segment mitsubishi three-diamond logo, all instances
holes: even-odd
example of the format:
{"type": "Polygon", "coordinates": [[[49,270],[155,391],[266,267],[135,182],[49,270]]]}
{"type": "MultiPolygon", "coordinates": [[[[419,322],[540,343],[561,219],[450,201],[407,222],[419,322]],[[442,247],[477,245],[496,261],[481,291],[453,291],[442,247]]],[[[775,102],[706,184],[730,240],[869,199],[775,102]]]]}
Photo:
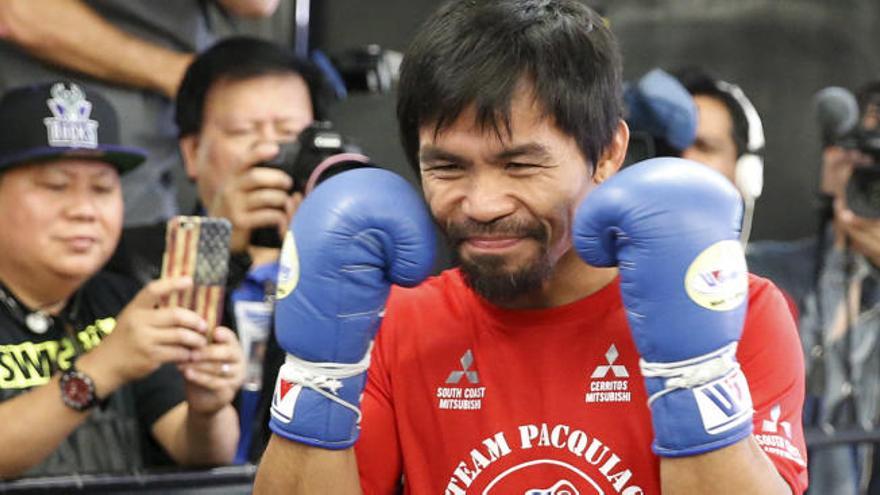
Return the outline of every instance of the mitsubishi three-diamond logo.
{"type": "Polygon", "coordinates": [[[790,439],[792,438],[792,430],[791,423],[787,421],[779,421],[781,414],[781,407],[778,403],[770,410],[770,420],[762,420],[762,432],[769,433],[778,433],[779,428],[781,427],[786,437],[790,439]]]}
{"type": "Polygon", "coordinates": [[[585,396],[585,403],[627,402],[631,402],[631,392],[629,388],[629,374],[627,368],[621,364],[615,364],[620,356],[615,344],[612,343],[604,355],[604,363],[597,366],[590,376],[589,388],[585,396]]]}
{"type": "Polygon", "coordinates": [[[478,372],[469,370],[473,363],[473,357],[472,352],[469,348],[460,359],[462,369],[451,372],[446,381],[447,384],[458,384],[463,377],[466,377],[471,384],[479,384],[478,372]]]}
{"type": "Polygon", "coordinates": [[[478,410],[482,408],[482,403],[486,393],[486,386],[480,386],[480,381],[471,349],[467,349],[459,360],[460,366],[449,373],[445,381],[445,386],[438,387],[436,391],[437,407],[442,410],[478,410]]]}
{"type": "Polygon", "coordinates": [[[769,410],[768,419],[761,420],[761,431],[753,434],[758,445],[762,448],[764,452],[772,457],[782,458],[805,467],[806,461],[798,445],[793,439],[794,433],[792,424],[788,421],[783,420],[783,412],[780,404],[776,404],[769,410]]]}
{"type": "Polygon", "coordinates": [[[605,378],[609,371],[611,371],[615,377],[622,378],[626,378],[630,376],[625,366],[612,364],[620,357],[615,345],[612,343],[605,355],[608,365],[601,365],[596,368],[590,378],[605,378]]]}

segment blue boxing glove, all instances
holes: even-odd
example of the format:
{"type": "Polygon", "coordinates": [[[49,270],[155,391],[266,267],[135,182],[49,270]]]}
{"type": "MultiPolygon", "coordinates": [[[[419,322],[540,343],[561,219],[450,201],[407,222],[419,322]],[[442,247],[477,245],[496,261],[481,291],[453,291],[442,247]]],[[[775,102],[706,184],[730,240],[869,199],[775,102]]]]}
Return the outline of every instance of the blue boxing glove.
{"type": "Polygon", "coordinates": [[[298,209],[282,248],[275,314],[275,329],[278,342],[288,354],[285,364],[281,367],[272,401],[270,427],[276,434],[295,441],[324,448],[339,449],[352,446],[359,434],[360,398],[364,388],[372,341],[380,324],[391,285],[414,286],[423,280],[432,270],[435,241],[432,221],[421,197],[404,179],[391,172],[376,168],[363,168],[345,172],[324,181],[307,196],[298,209]]]}
{"type": "Polygon", "coordinates": [[[749,436],[752,430],[752,404],[747,382],[736,359],[736,350],[742,331],[747,306],[748,278],[743,250],[738,240],[742,216],[742,201],[733,185],[718,173],[701,164],[677,158],[655,158],[628,167],[592,191],[577,209],[573,226],[574,246],[582,258],[592,266],[619,266],[621,293],[646,382],[655,436],[653,451],[659,455],[672,457],[693,455],[719,449],[749,436]]]}

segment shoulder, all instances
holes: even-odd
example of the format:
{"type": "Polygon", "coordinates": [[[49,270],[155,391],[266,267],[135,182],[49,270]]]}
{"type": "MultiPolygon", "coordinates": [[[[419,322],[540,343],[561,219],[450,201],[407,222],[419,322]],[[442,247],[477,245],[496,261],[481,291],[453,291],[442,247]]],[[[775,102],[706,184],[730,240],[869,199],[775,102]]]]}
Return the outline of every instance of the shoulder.
{"type": "Polygon", "coordinates": [[[418,286],[411,288],[406,288],[398,286],[394,286],[389,297],[387,316],[394,316],[400,313],[407,313],[428,311],[440,311],[444,310],[461,311],[470,299],[472,294],[466,285],[460,271],[456,269],[450,269],[442,272],[438,275],[430,277],[418,286]]]}
{"type": "Polygon", "coordinates": [[[770,280],[750,274],[748,309],[740,345],[740,360],[745,362],[761,356],[775,356],[775,365],[781,362],[790,363],[792,371],[796,369],[799,362],[801,371],[803,366],[801,347],[793,314],[780,289],[770,280]]]}
{"type": "Polygon", "coordinates": [[[386,308],[386,312],[377,339],[377,346],[388,351],[395,349],[405,354],[413,353],[417,349],[430,349],[440,341],[453,338],[465,327],[462,323],[472,318],[472,306],[473,296],[457,270],[447,270],[436,276],[431,277],[418,286],[411,288],[393,287],[386,308]],[[444,327],[444,332],[432,331],[444,327]]]}
{"type": "Polygon", "coordinates": [[[137,280],[142,284],[159,276],[165,247],[165,236],[166,224],[162,222],[154,224],[132,227],[126,227],[123,231],[118,245],[113,255],[107,264],[105,270],[125,275],[137,280]]]}
{"type": "Polygon", "coordinates": [[[104,270],[98,273],[86,282],[80,290],[81,297],[85,300],[90,307],[101,308],[97,311],[114,313],[126,305],[137,293],[141,285],[135,280],[124,275],[104,270]]]}

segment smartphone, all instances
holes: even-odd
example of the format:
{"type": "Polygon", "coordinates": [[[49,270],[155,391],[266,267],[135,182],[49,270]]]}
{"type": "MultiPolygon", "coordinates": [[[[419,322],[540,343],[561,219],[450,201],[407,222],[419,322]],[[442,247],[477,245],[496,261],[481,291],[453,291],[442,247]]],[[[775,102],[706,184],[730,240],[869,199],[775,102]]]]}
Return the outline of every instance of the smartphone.
{"type": "Polygon", "coordinates": [[[222,316],[228,267],[231,225],[228,220],[221,218],[194,216],[175,216],[168,221],[166,231],[166,246],[163,258],[161,278],[191,276],[194,283],[191,289],[174,293],[161,303],[163,307],[183,307],[193,310],[205,319],[208,329],[207,339],[211,342],[214,328],[220,323],[222,316]]]}

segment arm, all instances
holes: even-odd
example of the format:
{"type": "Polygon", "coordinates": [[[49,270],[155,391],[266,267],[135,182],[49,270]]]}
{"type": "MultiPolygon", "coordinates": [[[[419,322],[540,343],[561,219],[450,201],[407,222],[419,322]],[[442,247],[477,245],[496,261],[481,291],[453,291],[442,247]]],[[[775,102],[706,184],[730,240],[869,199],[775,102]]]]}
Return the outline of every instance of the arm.
{"type": "Polygon", "coordinates": [[[173,408],[155,422],[152,429],[153,435],[178,464],[191,466],[228,464],[233,459],[239,435],[239,428],[236,410],[229,404],[213,414],[206,414],[195,411],[185,402],[173,408]]]}
{"type": "MultiPolygon", "coordinates": [[[[630,326],[641,357],[640,365],[648,393],[655,438],[652,447],[661,460],[661,483],[665,493],[762,493],[786,495],[792,493],[781,473],[784,462],[770,460],[758,443],[775,430],[781,414],[800,416],[803,393],[803,365],[792,319],[777,291],[769,312],[767,295],[750,297],[749,279],[739,240],[741,199],[723,178],[694,163],[667,158],[644,161],[618,174],[590,193],[576,213],[575,244],[585,261],[596,266],[621,265],[621,290],[630,326]],[[662,207],[652,208],[644,199],[650,192],[665,199],[662,207]],[[679,229],[678,217],[689,214],[688,229],[679,229]]],[[[800,432],[800,423],[786,420],[789,435],[800,432]]]]}
{"type": "Polygon", "coordinates": [[[43,461],[72,432],[87,418],[89,412],[78,412],[68,407],[62,402],[58,374],[46,384],[0,404],[0,433],[7,443],[16,447],[0,449],[0,478],[7,479],[20,476],[27,470],[43,461]]]}
{"type": "MultiPolygon", "coordinates": [[[[275,315],[275,330],[279,344],[288,356],[280,369],[272,402],[270,428],[276,436],[286,439],[272,438],[257,477],[258,492],[268,493],[278,487],[296,488],[304,493],[325,492],[315,487],[332,480],[335,494],[338,483],[351,493],[359,493],[358,472],[350,450],[358,439],[361,401],[368,407],[370,395],[365,392],[367,353],[378,329],[392,283],[413,286],[425,278],[432,267],[433,232],[430,217],[420,197],[403,178],[382,169],[359,169],[343,172],[309,194],[299,207],[291,225],[295,242],[286,244],[281,254],[275,315]],[[378,189],[387,194],[371,194],[378,189]]],[[[372,432],[373,425],[364,424],[364,429],[372,432]]],[[[371,413],[365,408],[365,418],[371,413]]]]}
{"type": "MultiPolygon", "coordinates": [[[[113,332],[98,346],[78,359],[75,367],[93,379],[98,398],[105,398],[121,386],[150,373],[164,362],[188,360],[191,348],[198,348],[204,338],[193,330],[200,321],[195,313],[153,309],[159,300],[169,293],[189,286],[189,280],[155,282],[141,292],[119,315],[113,332]]],[[[90,411],[78,412],[65,405],[61,397],[57,373],[48,383],[0,404],[0,435],[16,448],[0,449],[0,477],[7,478],[18,476],[42,461],[58,447],[60,443],[88,417],[90,411]]]]}
{"type": "Polygon", "coordinates": [[[661,458],[660,471],[662,490],[663,495],[681,495],[699,493],[712,493],[718,495],[734,495],[748,493],[759,493],[767,495],[791,495],[792,491],[771,462],[752,437],[748,437],[726,448],[695,456],[678,458],[661,458]]]}
{"type": "Polygon", "coordinates": [[[275,13],[280,0],[218,0],[222,7],[231,13],[239,16],[256,18],[263,17],[268,17],[275,13]]]}
{"type": "Polygon", "coordinates": [[[68,69],[75,70],[96,78],[114,83],[153,90],[171,98],[175,95],[182,76],[192,58],[192,54],[178,52],[164,48],[128,34],[112,25],[80,0],[46,0],[39,2],[28,0],[4,0],[0,5],[0,36],[18,45],[35,57],[68,69]]]}
{"type": "Polygon", "coordinates": [[[319,448],[288,440],[273,434],[261,461],[254,487],[254,494],[288,493],[293,494],[332,493],[343,495],[355,495],[361,493],[356,462],[353,449],[333,450],[319,448]]]}
{"type": "Polygon", "coordinates": [[[217,327],[213,333],[213,342],[192,354],[192,361],[178,366],[186,381],[186,402],[178,405],[166,413],[153,424],[152,431],[154,436],[165,448],[178,464],[189,465],[217,465],[230,463],[234,457],[240,431],[237,413],[231,403],[244,378],[244,357],[234,332],[224,327],[217,327]]]}

